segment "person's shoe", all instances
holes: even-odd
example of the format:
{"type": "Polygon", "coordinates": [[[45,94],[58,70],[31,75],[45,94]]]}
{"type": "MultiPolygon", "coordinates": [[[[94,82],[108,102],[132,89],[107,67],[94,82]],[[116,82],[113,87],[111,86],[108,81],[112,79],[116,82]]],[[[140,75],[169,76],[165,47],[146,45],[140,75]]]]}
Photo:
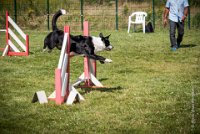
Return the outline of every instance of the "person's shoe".
{"type": "Polygon", "coordinates": [[[176,51],[178,49],[176,47],[172,47],[171,49],[172,51],[176,51]]]}
{"type": "Polygon", "coordinates": [[[180,48],[181,44],[180,46],[180,43],[177,43],[177,48],[180,48]]]}

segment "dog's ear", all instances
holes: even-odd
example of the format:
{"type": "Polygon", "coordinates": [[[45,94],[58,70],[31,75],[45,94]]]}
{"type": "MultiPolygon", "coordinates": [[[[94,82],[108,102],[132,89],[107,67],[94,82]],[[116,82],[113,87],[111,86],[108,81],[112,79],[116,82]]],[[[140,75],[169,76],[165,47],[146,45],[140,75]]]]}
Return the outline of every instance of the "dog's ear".
{"type": "Polygon", "coordinates": [[[101,33],[100,32],[99,37],[103,38],[103,34],[101,33]]]}
{"type": "Polygon", "coordinates": [[[109,39],[109,38],[111,34],[106,37],[105,38],[109,39]]]}

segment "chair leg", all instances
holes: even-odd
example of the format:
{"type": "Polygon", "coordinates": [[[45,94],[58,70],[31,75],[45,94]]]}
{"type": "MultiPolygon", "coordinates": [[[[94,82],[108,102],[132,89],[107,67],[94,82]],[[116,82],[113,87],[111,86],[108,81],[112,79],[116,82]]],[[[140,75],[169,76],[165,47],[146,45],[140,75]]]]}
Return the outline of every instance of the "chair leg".
{"type": "Polygon", "coordinates": [[[136,24],[134,24],[134,32],[136,32],[136,24]]]}
{"type": "Polygon", "coordinates": [[[143,23],[143,33],[145,33],[145,23],[143,23]]]}
{"type": "Polygon", "coordinates": [[[128,23],[128,34],[130,31],[130,23],[128,23]]]}

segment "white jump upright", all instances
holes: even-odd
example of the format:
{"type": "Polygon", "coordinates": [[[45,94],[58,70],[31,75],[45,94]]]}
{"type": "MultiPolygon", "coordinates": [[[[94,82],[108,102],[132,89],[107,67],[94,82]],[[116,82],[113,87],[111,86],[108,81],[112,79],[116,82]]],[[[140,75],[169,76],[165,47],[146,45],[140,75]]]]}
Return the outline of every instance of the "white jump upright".
{"type": "Polygon", "coordinates": [[[8,11],[6,11],[6,46],[5,48],[2,56],[8,55],[9,56],[28,56],[29,54],[29,36],[24,33],[14,21],[13,21],[9,15],[8,11]],[[19,34],[24,40],[25,41],[22,41],[18,38],[16,34],[11,30],[10,25],[12,25],[12,26],[19,34]],[[14,42],[12,42],[10,36],[11,36],[13,40],[14,38],[14,42]],[[18,46],[14,45],[17,44],[18,44],[18,46]],[[26,43],[24,44],[23,42],[24,42],[26,43]],[[15,42],[17,43],[14,43],[15,42]]]}
{"type": "Polygon", "coordinates": [[[75,99],[78,99],[80,101],[84,100],[84,99],[80,94],[74,87],[75,86],[70,85],[70,28],[69,26],[65,26],[64,29],[64,37],[61,52],[59,60],[58,66],[55,70],[55,90],[48,98],[55,101],[56,103],[56,104],[60,105],[65,102],[66,102],[67,105],[69,105],[73,103],[75,99]]]}
{"type": "MultiPolygon", "coordinates": [[[[96,61],[92,59],[87,58],[89,57],[84,57],[84,71],[78,79],[73,85],[74,87],[78,86],[82,88],[102,88],[104,87],[101,83],[96,77],[96,61]],[[83,85],[79,85],[83,82],[85,83],[83,85]]],[[[89,25],[88,21],[85,21],[84,24],[84,30],[83,32],[84,36],[89,36],[89,25]]]]}

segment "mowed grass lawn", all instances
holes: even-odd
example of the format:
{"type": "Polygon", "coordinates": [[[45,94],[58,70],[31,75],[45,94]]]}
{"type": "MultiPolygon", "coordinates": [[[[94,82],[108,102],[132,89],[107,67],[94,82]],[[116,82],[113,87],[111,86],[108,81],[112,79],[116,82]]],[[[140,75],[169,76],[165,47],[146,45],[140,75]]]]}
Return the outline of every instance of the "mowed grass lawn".
{"type": "MultiPolygon", "coordinates": [[[[144,34],[140,32],[128,34],[126,31],[102,31],[106,35],[111,33],[110,40],[114,47],[113,51],[98,53],[114,61],[110,64],[103,64],[97,63],[97,78],[108,88],[98,89],[94,89],[87,93],[83,89],[78,89],[86,101],[68,106],[64,104],[59,106],[50,100],[48,104],[31,103],[33,96],[36,91],[44,90],[48,97],[54,90],[54,72],[57,65],[60,52],[56,49],[51,53],[42,53],[43,40],[48,32],[26,31],[30,36],[30,56],[26,57],[0,57],[0,134],[11,133],[48,133],[81,133],[90,134],[99,133],[106,134],[123,133],[131,134],[135,133],[162,134],[169,133],[177,134],[200,133],[200,30],[190,30],[186,29],[182,47],[175,52],[170,51],[168,30],[166,29],[151,34],[144,34]]],[[[75,57],[71,59],[71,82],[75,81],[83,71],[83,57],[75,57]]],[[[95,32],[91,32],[92,36],[100,34],[95,32]]]]}

